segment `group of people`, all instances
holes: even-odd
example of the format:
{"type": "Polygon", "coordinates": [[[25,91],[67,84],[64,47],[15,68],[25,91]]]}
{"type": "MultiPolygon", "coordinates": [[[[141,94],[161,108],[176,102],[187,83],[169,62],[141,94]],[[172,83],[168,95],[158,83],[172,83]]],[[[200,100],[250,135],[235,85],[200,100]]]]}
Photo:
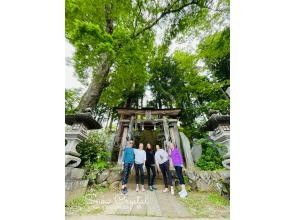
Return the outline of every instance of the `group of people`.
{"type": "Polygon", "coordinates": [[[121,193],[125,194],[128,192],[127,187],[128,180],[131,170],[134,164],[135,172],[136,188],[136,192],[139,192],[140,190],[139,184],[141,184],[141,191],[144,192],[145,191],[144,184],[144,165],[147,171],[148,183],[148,187],[150,191],[157,190],[155,186],[156,168],[161,171],[165,188],[163,190],[164,193],[169,191],[169,185],[171,194],[174,195],[173,179],[170,170],[170,160],[174,167],[181,186],[181,190],[179,194],[182,198],[187,196],[187,192],[185,188],[185,184],[183,175],[182,171],[183,165],[183,159],[179,149],[173,143],[169,143],[168,152],[163,149],[158,145],[156,145],[156,151],[153,150],[151,145],[149,142],[146,146],[146,151],[143,149],[144,147],[143,143],[140,143],[138,149],[134,148],[134,141],[130,140],[127,145],[123,150],[122,155],[123,172],[122,185],[121,193]]]}

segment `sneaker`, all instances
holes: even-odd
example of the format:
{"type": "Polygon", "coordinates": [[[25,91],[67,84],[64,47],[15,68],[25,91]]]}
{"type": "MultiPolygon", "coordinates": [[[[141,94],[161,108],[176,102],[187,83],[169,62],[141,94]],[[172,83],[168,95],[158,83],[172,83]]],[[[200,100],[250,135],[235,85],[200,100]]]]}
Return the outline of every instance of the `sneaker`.
{"type": "Polygon", "coordinates": [[[169,191],[168,188],[165,188],[163,191],[164,193],[169,191]]]}
{"type": "Polygon", "coordinates": [[[181,198],[184,198],[188,195],[186,190],[182,191],[182,193],[180,195],[181,198]]]}
{"type": "Polygon", "coordinates": [[[143,185],[141,191],[144,192],[145,192],[144,186],[143,185]]]}
{"type": "Polygon", "coordinates": [[[152,191],[153,191],[153,187],[151,186],[149,186],[149,190],[152,191]]]}
{"type": "Polygon", "coordinates": [[[137,184],[136,188],[136,192],[139,192],[139,186],[137,184]]]}
{"type": "Polygon", "coordinates": [[[175,188],[171,187],[171,194],[174,195],[174,189],[175,188]]]}
{"type": "Polygon", "coordinates": [[[151,186],[153,190],[157,190],[157,189],[154,185],[152,186],[151,186]]]}
{"type": "Polygon", "coordinates": [[[121,189],[122,194],[126,194],[127,193],[127,189],[126,188],[122,188],[124,189],[121,189]]]}

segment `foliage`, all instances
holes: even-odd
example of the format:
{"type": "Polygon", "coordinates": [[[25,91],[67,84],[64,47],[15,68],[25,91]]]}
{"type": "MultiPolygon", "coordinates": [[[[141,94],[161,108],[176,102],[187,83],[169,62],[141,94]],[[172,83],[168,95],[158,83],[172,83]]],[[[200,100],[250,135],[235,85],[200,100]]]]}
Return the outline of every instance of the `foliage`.
{"type": "Polygon", "coordinates": [[[204,137],[206,135],[202,128],[203,122],[194,122],[184,127],[180,127],[179,130],[180,131],[184,133],[188,138],[188,139],[192,141],[194,139],[200,139],[204,137]]]}
{"type": "Polygon", "coordinates": [[[214,170],[223,168],[222,163],[222,158],[217,149],[217,148],[214,143],[210,140],[204,138],[200,140],[200,141],[202,148],[202,154],[196,165],[203,170],[214,170]]]}
{"type": "Polygon", "coordinates": [[[107,146],[105,133],[104,135],[103,132],[91,132],[88,137],[88,138],[79,143],[77,147],[77,151],[82,155],[80,157],[82,161],[80,165],[81,167],[85,167],[88,175],[93,175],[91,174],[95,171],[99,171],[98,172],[110,167],[111,166],[110,159],[111,153],[108,151],[107,146]]]}
{"type": "Polygon", "coordinates": [[[197,51],[199,60],[203,60],[206,68],[210,73],[220,81],[229,80],[230,78],[230,28],[226,27],[225,29],[212,35],[210,35],[202,40],[199,45],[197,51]]]}
{"type": "Polygon", "coordinates": [[[154,107],[159,108],[181,108],[180,120],[185,133],[190,139],[197,138],[201,138],[204,132],[200,129],[210,109],[218,110],[225,115],[229,112],[229,101],[222,91],[222,89],[229,81],[224,81],[220,82],[212,81],[206,76],[196,69],[197,56],[192,54],[186,53],[181,51],[177,51],[171,56],[167,56],[167,52],[165,48],[162,47],[157,50],[154,56],[150,61],[149,69],[150,77],[149,85],[154,97],[154,98],[149,104],[154,107]]]}
{"type": "MultiPolygon", "coordinates": [[[[205,0],[198,1],[190,0],[148,1],[134,0],[136,1],[123,0],[119,1],[111,0],[66,0],[65,15],[66,38],[73,44],[75,48],[74,63],[76,72],[80,81],[86,85],[90,76],[92,81],[103,81],[107,82],[103,87],[101,96],[92,96],[96,99],[101,99],[100,104],[106,104],[111,108],[123,105],[132,106],[136,106],[139,98],[143,96],[144,91],[148,78],[146,67],[150,57],[156,46],[154,43],[155,35],[158,29],[158,25],[164,25],[165,27],[163,44],[168,46],[172,39],[181,33],[191,30],[206,31],[214,26],[222,20],[225,20],[228,13],[228,0],[222,0],[211,1],[205,0]],[[99,75],[101,68],[108,65],[111,67],[103,76],[99,75]]],[[[101,93],[100,89],[96,92],[101,93]]]]}
{"type": "Polygon", "coordinates": [[[65,114],[71,114],[76,112],[76,108],[80,99],[80,95],[81,91],[78,89],[65,89],[65,114]]]}

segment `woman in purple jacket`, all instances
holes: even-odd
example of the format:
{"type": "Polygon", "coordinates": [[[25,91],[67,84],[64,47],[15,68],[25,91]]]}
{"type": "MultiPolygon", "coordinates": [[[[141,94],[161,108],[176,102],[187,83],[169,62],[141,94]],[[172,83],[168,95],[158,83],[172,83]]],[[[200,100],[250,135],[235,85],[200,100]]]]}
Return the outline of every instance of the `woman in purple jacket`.
{"type": "Polygon", "coordinates": [[[183,159],[181,154],[178,148],[172,143],[170,143],[169,148],[169,155],[172,161],[174,167],[182,189],[179,193],[180,197],[184,198],[185,197],[187,196],[187,192],[185,188],[185,184],[182,171],[183,163],[183,159]]]}

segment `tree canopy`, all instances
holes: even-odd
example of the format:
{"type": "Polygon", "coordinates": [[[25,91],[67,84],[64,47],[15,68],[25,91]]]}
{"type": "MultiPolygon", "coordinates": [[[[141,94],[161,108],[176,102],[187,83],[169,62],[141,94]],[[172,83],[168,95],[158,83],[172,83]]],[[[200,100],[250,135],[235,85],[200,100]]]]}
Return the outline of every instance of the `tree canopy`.
{"type": "Polygon", "coordinates": [[[217,109],[224,113],[229,113],[229,101],[224,91],[229,85],[230,42],[229,15],[229,0],[161,0],[157,1],[145,0],[66,0],[66,18],[65,23],[66,37],[75,49],[73,61],[77,78],[87,89],[83,95],[75,91],[66,90],[66,114],[90,108],[98,114],[115,116],[113,109],[117,107],[139,107],[147,87],[152,91],[152,99],[147,105],[158,108],[182,107],[181,121],[188,130],[196,127],[200,118],[205,118],[209,109],[217,109]],[[196,39],[197,49],[191,53],[183,50],[171,51],[170,47],[176,39],[184,41],[188,38],[196,39]]]}

